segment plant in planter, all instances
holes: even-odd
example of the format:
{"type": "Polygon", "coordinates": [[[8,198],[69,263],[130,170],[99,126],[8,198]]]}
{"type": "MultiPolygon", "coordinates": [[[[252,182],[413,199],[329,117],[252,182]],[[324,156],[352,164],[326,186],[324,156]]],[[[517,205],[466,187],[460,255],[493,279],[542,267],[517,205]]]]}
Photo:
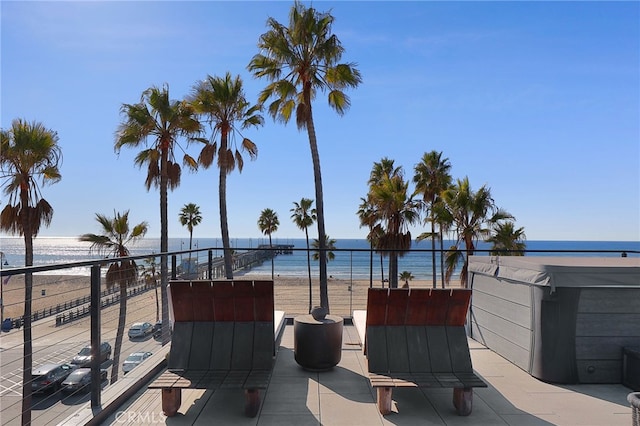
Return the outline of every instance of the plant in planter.
{"type": "MultiPolygon", "coordinates": [[[[320,306],[316,306],[311,310],[310,315],[300,316],[294,319],[294,350],[296,362],[306,369],[317,371],[329,370],[340,362],[342,346],[343,318],[335,315],[329,315],[327,308],[320,306]]],[[[336,240],[330,239],[328,235],[325,247],[327,247],[327,259],[332,260],[336,257],[331,250],[335,249],[336,240]]],[[[314,250],[313,259],[318,260],[319,256],[318,249],[320,245],[317,239],[313,241],[314,250]]]]}

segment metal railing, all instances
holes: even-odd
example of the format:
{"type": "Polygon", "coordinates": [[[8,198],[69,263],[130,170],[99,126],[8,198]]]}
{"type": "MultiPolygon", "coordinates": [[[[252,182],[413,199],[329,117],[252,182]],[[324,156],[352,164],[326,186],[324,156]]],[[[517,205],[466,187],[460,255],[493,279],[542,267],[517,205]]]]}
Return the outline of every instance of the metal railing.
{"type": "MultiPolygon", "coordinates": [[[[26,273],[34,276],[31,325],[34,366],[68,363],[83,346],[99,347],[101,342],[114,342],[117,328],[120,296],[117,289],[104,290],[104,272],[111,263],[121,259],[101,259],[79,262],[23,268],[7,268],[0,270],[3,310],[12,326],[3,329],[0,370],[0,416],[5,424],[19,424],[22,413],[22,369],[24,341],[20,328],[25,324],[21,314],[24,301],[22,279],[26,273]],[[69,275],[69,270],[87,269],[87,275],[69,275]]],[[[234,248],[234,278],[257,279],[270,279],[273,265],[275,307],[290,316],[308,313],[310,293],[314,305],[319,302],[316,260],[311,263],[312,276],[309,280],[306,248],[285,250],[263,248],[234,248]]],[[[388,276],[385,277],[386,260],[367,249],[333,249],[334,259],[328,262],[328,288],[331,313],[349,318],[354,309],[365,309],[368,286],[388,286],[388,276]]],[[[202,248],[196,250],[134,256],[128,258],[141,264],[144,259],[154,259],[159,266],[161,256],[167,256],[170,278],[216,279],[225,277],[223,259],[213,254],[221,249],[202,248]]],[[[35,397],[32,402],[32,424],[55,424],[89,401],[87,393],[66,392],[54,385],[50,393],[35,397]],[[55,404],[67,409],[48,410],[55,404]]],[[[161,317],[159,296],[155,296],[161,280],[142,280],[127,293],[127,329],[135,322],[155,322],[161,317]]],[[[411,287],[432,286],[431,249],[412,250],[400,257],[398,271],[411,271],[411,287]]],[[[640,250],[527,250],[526,255],[545,254],[591,256],[640,257],[640,250]]],[[[93,378],[90,393],[91,406],[100,406],[102,389],[108,384],[101,378],[101,370],[113,367],[113,360],[100,362],[96,349],[90,366],[93,378]]],[[[151,336],[131,341],[124,337],[119,363],[123,362],[128,352],[153,352],[161,349],[162,343],[151,336]]],[[[487,250],[477,250],[475,254],[487,254],[487,250]]],[[[125,375],[120,367],[119,379],[125,375]]],[[[435,265],[439,270],[439,257],[435,265]]],[[[443,253],[436,249],[438,257],[443,253]]]]}

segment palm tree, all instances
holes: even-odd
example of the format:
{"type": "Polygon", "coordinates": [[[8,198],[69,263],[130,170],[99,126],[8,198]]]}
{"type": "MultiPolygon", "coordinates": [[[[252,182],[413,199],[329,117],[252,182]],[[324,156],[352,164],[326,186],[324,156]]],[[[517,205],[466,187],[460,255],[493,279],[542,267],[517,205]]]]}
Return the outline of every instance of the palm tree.
{"type": "MultiPolygon", "coordinates": [[[[441,282],[442,288],[445,288],[445,283],[449,281],[446,277],[446,271],[445,262],[446,256],[444,246],[443,235],[449,233],[453,226],[453,217],[443,201],[441,196],[440,195],[431,207],[434,222],[438,224],[439,229],[440,251],[441,255],[440,256],[441,282]]],[[[421,234],[418,238],[419,238],[423,235],[421,234]]]]}
{"type": "MultiPolygon", "coordinates": [[[[337,241],[335,239],[331,239],[327,234],[326,239],[324,246],[326,250],[326,256],[328,261],[335,260],[335,254],[332,250],[336,249],[335,245],[337,241]]],[[[318,239],[314,239],[311,245],[313,246],[314,252],[312,258],[317,262],[320,258],[320,244],[318,239]]]]}
{"type": "Polygon", "coordinates": [[[305,231],[307,252],[309,287],[309,313],[311,313],[312,307],[312,285],[310,256],[309,245],[309,239],[308,228],[316,221],[317,217],[315,208],[312,208],[313,204],[313,199],[302,198],[300,202],[294,202],[294,208],[290,210],[292,213],[291,217],[298,228],[305,231]]]}
{"type": "Polygon", "coordinates": [[[490,237],[485,240],[487,242],[492,243],[491,251],[490,254],[495,256],[502,255],[524,256],[524,251],[526,248],[524,228],[515,229],[514,222],[510,221],[499,223],[492,229],[490,237]]]}
{"type": "Polygon", "coordinates": [[[373,250],[377,243],[376,234],[373,232],[376,224],[376,218],[374,214],[374,209],[367,198],[361,198],[361,203],[357,212],[360,222],[360,227],[367,226],[369,230],[367,238],[370,244],[370,263],[369,267],[370,287],[373,287],[373,250]]]}
{"type": "Polygon", "coordinates": [[[410,271],[402,271],[404,272],[400,273],[399,279],[405,281],[405,283],[403,286],[403,288],[409,288],[409,281],[415,278],[410,271]]]}
{"type": "Polygon", "coordinates": [[[422,194],[424,205],[428,213],[428,219],[426,219],[431,225],[431,233],[424,233],[417,237],[417,241],[427,238],[431,238],[432,254],[432,272],[433,288],[436,288],[436,265],[435,238],[440,236],[441,246],[441,254],[442,252],[442,226],[437,234],[435,229],[436,219],[434,207],[440,196],[440,193],[446,189],[451,185],[452,178],[449,172],[451,168],[448,158],[442,159],[442,152],[433,151],[423,154],[421,162],[415,165],[413,181],[416,186],[415,190],[416,194],[422,194]]]}
{"type": "MultiPolygon", "coordinates": [[[[41,225],[49,226],[53,216],[53,208],[42,196],[38,180],[44,185],[58,182],[61,178],[59,167],[62,161],[62,152],[58,144],[58,137],[56,132],[35,121],[30,123],[22,119],[14,119],[9,130],[0,130],[0,170],[2,174],[4,192],[7,196],[6,205],[0,213],[0,229],[14,235],[23,235],[25,244],[25,266],[33,266],[33,239],[38,235],[41,225]]],[[[22,411],[22,425],[31,424],[32,378],[32,333],[31,324],[33,279],[31,271],[25,274],[24,324],[23,330],[24,344],[23,350],[22,411]]]]}
{"type": "Polygon", "coordinates": [[[193,203],[189,203],[184,205],[180,212],[179,217],[180,222],[182,226],[186,226],[190,234],[189,245],[189,273],[191,273],[191,254],[192,246],[193,228],[201,223],[202,217],[199,207],[193,203]]]}
{"type": "MultiPolygon", "coordinates": [[[[383,289],[385,284],[383,260],[388,253],[382,249],[382,239],[386,232],[380,222],[381,220],[377,206],[373,205],[371,197],[371,190],[367,197],[367,202],[372,210],[369,213],[370,217],[368,219],[371,223],[369,236],[370,242],[377,250],[380,254],[381,282],[383,289]]],[[[403,179],[403,172],[402,167],[396,167],[393,160],[387,157],[383,157],[380,162],[374,162],[368,182],[370,188],[380,184],[383,179],[390,179],[394,177],[403,179]]],[[[372,286],[371,281],[369,286],[372,286]]]]}
{"type": "MultiPolygon", "coordinates": [[[[90,251],[96,251],[105,257],[124,258],[130,256],[129,246],[145,236],[149,225],[144,221],[131,228],[129,222],[129,210],[121,214],[114,212],[113,218],[100,214],[96,214],[96,219],[102,229],[102,234],[84,234],[79,237],[80,241],[91,243],[90,251]]],[[[110,383],[117,382],[120,363],[120,355],[126,322],[127,300],[127,286],[137,283],[138,275],[137,265],[134,260],[125,259],[111,262],[106,274],[106,285],[109,290],[115,285],[119,286],[120,297],[119,302],[119,318],[117,328],[116,340],[114,346],[113,360],[110,383]]]]}
{"type": "Polygon", "coordinates": [[[403,250],[408,250],[411,245],[411,235],[407,227],[416,221],[418,212],[417,205],[408,194],[408,182],[405,182],[402,167],[395,167],[394,160],[385,157],[379,162],[375,162],[370,173],[367,201],[372,207],[371,216],[371,223],[376,225],[372,227],[377,243],[376,248],[384,255],[389,255],[389,287],[397,288],[398,276],[398,257],[404,254],[403,250]]]}
{"type": "Polygon", "coordinates": [[[141,274],[143,278],[148,285],[153,285],[155,291],[156,307],[156,322],[160,322],[160,317],[159,300],[157,286],[158,278],[159,278],[156,267],[156,257],[149,257],[144,260],[144,265],[141,266],[141,274]]]}
{"type": "Polygon", "coordinates": [[[467,272],[469,256],[473,255],[478,240],[487,238],[490,234],[492,228],[505,220],[514,219],[512,215],[496,206],[488,187],[483,186],[476,192],[471,190],[468,178],[458,179],[456,183],[441,194],[444,206],[452,220],[456,235],[456,243],[447,253],[447,277],[450,277],[457,263],[464,257],[464,263],[460,277],[461,285],[466,288],[467,282],[467,272]],[[464,255],[459,248],[459,244],[464,244],[464,255]]]}
{"type": "Polygon", "coordinates": [[[375,209],[375,214],[383,231],[379,241],[378,248],[387,251],[389,256],[389,288],[397,288],[398,280],[398,257],[411,247],[411,234],[407,227],[418,219],[418,207],[408,194],[408,182],[404,181],[401,174],[390,177],[383,177],[381,181],[370,187],[369,198],[375,209]]]}
{"type": "Polygon", "coordinates": [[[306,129],[309,141],[314,172],[315,194],[317,216],[318,238],[321,243],[319,267],[320,297],[321,306],[329,313],[329,304],[327,288],[326,256],[324,244],[326,239],[322,179],[319,154],[311,102],[319,91],[328,91],[328,104],[342,116],[350,106],[350,100],[343,90],[350,87],[355,88],[362,80],[359,72],[353,63],[340,63],[344,49],[339,40],[331,31],[334,18],[330,13],[321,13],[312,7],[308,8],[296,1],[290,12],[288,27],[271,18],[267,20],[268,31],[260,36],[258,46],[261,51],[252,58],[247,69],[259,78],[264,77],[271,81],[260,94],[259,100],[262,104],[272,97],[272,103],[268,105],[268,110],[273,119],[288,123],[294,113],[298,130],[306,129]]]}
{"type": "MultiPolygon", "coordinates": [[[[162,310],[162,345],[166,344],[170,341],[168,298],[167,294],[168,278],[168,265],[166,252],[168,252],[168,190],[177,188],[180,184],[181,168],[176,161],[175,151],[184,151],[177,141],[183,136],[188,142],[201,131],[201,125],[192,106],[186,102],[170,100],[168,86],[152,87],[142,93],[140,102],[136,104],[123,104],[121,110],[126,120],[120,124],[116,134],[115,149],[118,154],[122,147],[136,148],[142,144],[147,148],[137,154],[134,162],[139,168],[146,164],[147,170],[145,185],[148,191],[152,185],[160,190],[160,210],[161,236],[160,247],[161,259],[160,263],[162,310]],[[151,146],[148,145],[148,139],[152,139],[151,146]]],[[[185,153],[183,157],[183,164],[192,169],[198,168],[195,159],[185,153]]]]}
{"type": "MultiPolygon", "coordinates": [[[[271,209],[267,208],[261,211],[258,221],[259,228],[264,235],[268,235],[269,239],[269,245],[272,249],[272,233],[276,232],[280,223],[276,212],[271,209]]],[[[271,255],[272,277],[272,281],[274,278],[274,260],[275,254],[273,251],[269,254],[271,255]]]]}
{"type": "Polygon", "coordinates": [[[374,162],[372,169],[368,182],[369,187],[379,184],[384,178],[391,178],[396,176],[403,177],[404,174],[401,166],[395,167],[394,160],[390,159],[387,157],[383,157],[380,162],[374,162]]]}
{"type": "Polygon", "coordinates": [[[264,120],[260,114],[260,105],[251,106],[245,97],[241,78],[237,76],[233,79],[228,71],[224,77],[217,77],[207,76],[206,80],[199,82],[194,88],[190,100],[192,104],[199,114],[206,116],[212,130],[211,138],[201,151],[198,162],[206,168],[210,167],[216,157],[219,171],[219,201],[220,219],[226,278],[233,279],[232,254],[229,233],[226,197],[226,178],[237,167],[239,172],[242,172],[244,161],[240,151],[246,151],[252,160],[256,158],[258,153],[257,146],[249,139],[242,136],[240,130],[262,125],[264,120]],[[235,143],[236,135],[243,138],[239,149],[235,143]],[[216,139],[219,134],[219,143],[216,139]]]}

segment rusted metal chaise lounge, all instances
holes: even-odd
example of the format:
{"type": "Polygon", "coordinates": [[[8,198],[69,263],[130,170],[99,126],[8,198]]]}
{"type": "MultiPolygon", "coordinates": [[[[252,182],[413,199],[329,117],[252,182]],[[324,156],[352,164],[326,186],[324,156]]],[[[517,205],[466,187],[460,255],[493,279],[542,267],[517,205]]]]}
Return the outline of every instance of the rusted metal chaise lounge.
{"type": "Polygon", "coordinates": [[[181,406],[181,390],[190,388],[214,390],[221,387],[245,389],[245,414],[250,417],[256,417],[261,403],[260,390],[266,388],[271,377],[277,345],[277,340],[284,323],[284,312],[274,312],[273,281],[207,281],[171,281],[170,288],[174,317],[174,325],[167,369],[148,387],[162,389],[162,411],[167,416],[174,416],[181,406]]]}
{"type": "Polygon", "coordinates": [[[391,412],[393,387],[413,387],[430,388],[446,387],[453,388],[453,403],[458,414],[465,416],[471,414],[472,408],[473,388],[488,386],[473,371],[467,338],[464,326],[472,290],[466,289],[368,289],[367,311],[354,311],[354,319],[368,362],[369,379],[372,387],[377,389],[377,401],[379,410],[383,415],[391,412]]]}

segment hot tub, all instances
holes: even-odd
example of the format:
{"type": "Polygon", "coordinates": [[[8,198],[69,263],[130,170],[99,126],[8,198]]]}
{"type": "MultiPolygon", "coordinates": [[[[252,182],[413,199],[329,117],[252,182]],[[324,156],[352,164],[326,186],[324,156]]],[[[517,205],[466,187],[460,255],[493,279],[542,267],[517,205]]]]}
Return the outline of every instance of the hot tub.
{"type": "Polygon", "coordinates": [[[473,290],[469,319],[469,331],[472,338],[478,341],[537,378],[554,383],[622,383],[623,351],[625,347],[640,347],[640,257],[611,257],[471,256],[469,263],[469,284],[473,290]]]}

